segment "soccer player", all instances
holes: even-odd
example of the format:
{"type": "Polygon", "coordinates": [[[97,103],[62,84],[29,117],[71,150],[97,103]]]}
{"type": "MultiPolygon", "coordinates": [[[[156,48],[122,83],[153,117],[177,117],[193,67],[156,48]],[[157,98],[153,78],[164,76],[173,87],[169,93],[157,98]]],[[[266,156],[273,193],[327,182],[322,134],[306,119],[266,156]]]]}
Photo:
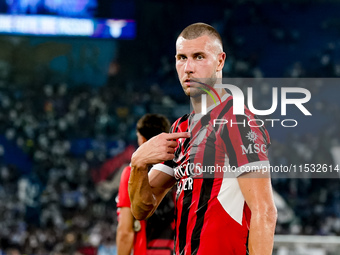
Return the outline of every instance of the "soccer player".
{"type": "Polygon", "coordinates": [[[233,115],[233,97],[222,89],[213,88],[218,79],[222,79],[222,70],[226,57],[223,50],[221,37],[212,26],[202,23],[195,23],[185,28],[178,37],[176,43],[176,68],[184,93],[189,96],[193,107],[193,112],[182,117],[172,125],[170,134],[160,134],[142,145],[132,156],[131,164],[132,168],[129,183],[132,213],[138,220],[149,217],[171,187],[177,182],[176,213],[175,254],[238,254],[267,255],[272,254],[274,233],[277,216],[277,211],[274,204],[270,176],[265,170],[269,165],[267,150],[271,140],[265,128],[241,124],[257,118],[245,107],[245,115],[233,115]],[[215,91],[222,100],[215,104],[210,96],[206,96],[207,115],[201,114],[201,96],[207,92],[215,91]],[[205,168],[226,166],[235,171],[208,173],[205,168]],[[235,124],[213,125],[213,119],[224,119],[235,124]],[[149,173],[147,168],[154,165],[149,173]]]}
{"type": "MultiPolygon", "coordinates": [[[[147,240],[153,237],[147,237],[147,233],[146,230],[151,228],[155,230],[158,226],[153,226],[147,225],[146,221],[144,220],[139,221],[134,218],[131,212],[129,195],[128,194],[128,182],[130,175],[131,167],[127,166],[122,172],[117,201],[118,199],[117,205],[119,217],[116,240],[118,255],[131,254],[132,250],[134,255],[145,255],[147,251],[147,240]]],[[[168,119],[162,115],[156,114],[145,114],[137,123],[137,139],[139,147],[149,139],[163,132],[169,132],[170,127],[170,123],[168,119]]],[[[162,231],[156,231],[157,234],[162,233],[168,238],[172,238],[173,231],[169,228],[166,232],[163,228],[162,231]]],[[[158,221],[159,227],[170,228],[170,226],[165,224],[162,225],[163,221],[158,221]]]]}

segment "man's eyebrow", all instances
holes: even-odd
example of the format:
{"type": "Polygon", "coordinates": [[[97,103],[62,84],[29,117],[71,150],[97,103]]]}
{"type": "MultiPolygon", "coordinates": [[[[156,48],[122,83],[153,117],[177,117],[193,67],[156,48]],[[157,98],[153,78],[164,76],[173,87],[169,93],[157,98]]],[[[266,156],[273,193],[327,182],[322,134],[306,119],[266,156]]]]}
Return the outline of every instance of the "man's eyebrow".
{"type": "Polygon", "coordinates": [[[177,54],[176,53],[175,58],[180,57],[186,57],[186,54],[183,54],[179,53],[181,54],[177,54]]]}
{"type": "Polygon", "coordinates": [[[193,56],[201,55],[205,55],[205,52],[196,52],[192,54],[194,55],[193,56]]]}
{"type": "MultiPolygon", "coordinates": [[[[193,56],[204,55],[207,53],[203,52],[199,51],[200,52],[196,52],[191,55],[193,56]]],[[[177,54],[176,53],[175,57],[185,57],[188,55],[181,53],[177,54]]]]}

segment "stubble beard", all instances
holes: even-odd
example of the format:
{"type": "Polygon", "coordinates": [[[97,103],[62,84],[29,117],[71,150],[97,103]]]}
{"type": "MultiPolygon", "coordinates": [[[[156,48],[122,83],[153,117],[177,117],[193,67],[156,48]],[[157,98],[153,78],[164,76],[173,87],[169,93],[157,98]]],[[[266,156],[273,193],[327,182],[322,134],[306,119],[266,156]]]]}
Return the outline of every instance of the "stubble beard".
{"type": "Polygon", "coordinates": [[[188,92],[188,88],[186,89],[183,88],[185,94],[191,98],[195,98],[199,97],[203,94],[208,94],[203,90],[211,91],[211,87],[214,87],[215,83],[216,85],[217,78],[218,77],[214,76],[209,78],[205,78],[195,79],[196,80],[192,83],[196,85],[194,86],[190,86],[189,90],[188,92]]]}

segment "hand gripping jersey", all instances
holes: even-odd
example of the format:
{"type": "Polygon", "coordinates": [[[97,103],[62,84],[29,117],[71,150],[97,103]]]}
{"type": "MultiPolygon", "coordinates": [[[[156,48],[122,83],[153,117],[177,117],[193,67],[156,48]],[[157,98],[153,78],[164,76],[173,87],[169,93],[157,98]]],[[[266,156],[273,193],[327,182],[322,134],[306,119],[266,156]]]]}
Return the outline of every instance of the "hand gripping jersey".
{"type": "Polygon", "coordinates": [[[245,106],[245,115],[233,115],[233,97],[227,94],[223,98],[222,104],[211,107],[206,115],[196,114],[188,114],[177,120],[171,128],[171,132],[191,132],[191,137],[187,139],[179,139],[174,159],[152,167],[177,178],[176,211],[176,219],[175,252],[182,255],[195,254],[203,255],[210,254],[230,254],[244,255],[248,253],[247,243],[251,213],[245,201],[236,178],[243,173],[270,167],[267,155],[267,149],[270,143],[269,136],[266,130],[251,112],[245,106]]]}

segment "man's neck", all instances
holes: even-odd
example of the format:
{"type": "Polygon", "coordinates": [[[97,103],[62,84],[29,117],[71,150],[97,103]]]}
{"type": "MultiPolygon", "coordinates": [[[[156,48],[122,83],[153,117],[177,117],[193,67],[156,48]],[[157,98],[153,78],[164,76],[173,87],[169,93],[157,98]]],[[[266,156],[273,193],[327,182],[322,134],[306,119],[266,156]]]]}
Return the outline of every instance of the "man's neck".
{"type": "MultiPolygon", "coordinates": [[[[193,108],[194,112],[197,113],[201,113],[202,107],[202,100],[201,96],[197,97],[194,98],[192,97],[190,98],[193,108]]],[[[215,104],[214,100],[208,95],[207,94],[206,101],[206,108],[208,108],[211,106],[215,104]]],[[[218,88],[220,89],[216,89],[217,92],[221,99],[227,92],[222,88],[218,88]]]]}

